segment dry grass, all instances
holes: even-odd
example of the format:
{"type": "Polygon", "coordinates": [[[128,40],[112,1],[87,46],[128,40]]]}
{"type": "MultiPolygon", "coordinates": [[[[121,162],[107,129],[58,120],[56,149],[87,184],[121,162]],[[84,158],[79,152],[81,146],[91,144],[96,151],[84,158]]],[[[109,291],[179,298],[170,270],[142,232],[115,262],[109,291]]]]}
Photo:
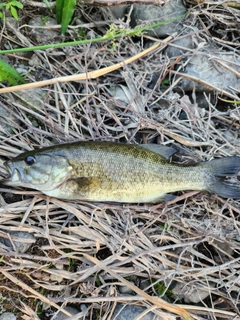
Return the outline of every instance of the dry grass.
{"type": "MultiPolygon", "coordinates": [[[[19,319],[38,319],[46,308],[50,319],[67,304],[85,304],[87,308],[78,312],[87,319],[111,319],[117,302],[142,305],[165,319],[177,319],[176,315],[186,316],[188,311],[194,319],[235,319],[239,316],[240,258],[239,252],[240,232],[240,202],[198,192],[179,193],[179,198],[167,204],[149,205],[144,204],[134,205],[75,202],[69,202],[47,197],[35,191],[7,189],[2,185],[1,192],[0,222],[1,226],[0,236],[15,239],[7,232],[20,230],[33,234],[37,240],[26,253],[19,253],[0,244],[0,298],[5,309],[20,312],[19,319]],[[185,302],[182,296],[198,287],[209,293],[209,297],[201,303],[185,302]],[[182,283],[182,294],[180,298],[172,293],[171,286],[175,283],[182,283]],[[122,294],[118,289],[125,285],[135,293],[122,294]],[[9,193],[14,195],[9,201],[9,193]]],[[[125,67],[119,72],[114,72],[100,78],[73,83],[58,83],[44,89],[38,98],[32,90],[1,95],[1,105],[7,110],[0,123],[1,139],[0,154],[3,160],[14,156],[25,150],[76,140],[107,140],[132,143],[159,143],[176,146],[180,150],[178,160],[185,163],[208,160],[216,156],[227,156],[239,153],[239,106],[214,102],[206,94],[207,104],[204,109],[199,107],[193,92],[192,102],[187,95],[174,92],[174,82],[167,90],[157,85],[149,89],[154,74],[158,74],[158,84],[168,78],[175,61],[165,58],[161,49],[125,67]],[[130,103],[113,98],[109,89],[114,85],[125,85],[130,103]],[[188,116],[183,119],[179,116],[182,111],[188,116]]],[[[49,51],[47,55],[38,53],[42,63],[40,69],[30,70],[29,81],[42,72],[50,78],[99,69],[119,62],[143,50],[142,41],[137,42],[130,39],[121,39],[115,42],[116,47],[106,43],[49,51]]],[[[226,16],[239,20],[239,12],[217,1],[192,8],[192,15],[204,25],[206,37],[212,36],[208,23],[217,20],[218,27],[230,23],[226,16]]],[[[232,30],[224,40],[228,50],[235,50],[234,36],[238,30],[232,30]]],[[[8,30],[3,29],[3,38],[11,40],[8,30]]],[[[74,37],[74,30],[69,33],[74,37]]]]}

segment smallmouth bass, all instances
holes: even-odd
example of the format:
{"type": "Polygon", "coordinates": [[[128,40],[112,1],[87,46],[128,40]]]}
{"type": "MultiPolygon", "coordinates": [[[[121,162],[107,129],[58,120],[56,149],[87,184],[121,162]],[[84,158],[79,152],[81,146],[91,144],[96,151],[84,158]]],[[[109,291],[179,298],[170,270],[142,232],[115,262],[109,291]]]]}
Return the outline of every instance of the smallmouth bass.
{"type": "Polygon", "coordinates": [[[240,182],[236,179],[240,169],[240,157],[234,156],[221,158],[189,166],[171,163],[166,159],[176,151],[171,148],[149,145],[136,145],[107,142],[74,142],[67,144],[63,144],[25,152],[4,163],[8,174],[1,182],[10,186],[17,186],[35,189],[47,195],[63,199],[94,201],[104,201],[136,203],[168,201],[169,197],[168,193],[185,190],[199,190],[217,194],[224,197],[240,198],[240,182]]]}

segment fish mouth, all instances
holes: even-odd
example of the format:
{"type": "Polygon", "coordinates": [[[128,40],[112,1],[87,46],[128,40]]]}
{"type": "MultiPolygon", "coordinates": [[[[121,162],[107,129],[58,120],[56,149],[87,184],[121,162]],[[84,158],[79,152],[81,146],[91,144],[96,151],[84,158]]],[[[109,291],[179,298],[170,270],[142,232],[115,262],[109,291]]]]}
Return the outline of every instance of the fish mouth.
{"type": "Polygon", "coordinates": [[[15,183],[22,182],[23,180],[23,175],[21,174],[21,170],[19,170],[16,168],[14,168],[13,164],[9,161],[3,163],[3,166],[0,166],[0,177],[4,178],[0,180],[1,183],[7,184],[11,184],[11,185],[15,183]],[[3,169],[4,171],[1,170],[3,169]]]}

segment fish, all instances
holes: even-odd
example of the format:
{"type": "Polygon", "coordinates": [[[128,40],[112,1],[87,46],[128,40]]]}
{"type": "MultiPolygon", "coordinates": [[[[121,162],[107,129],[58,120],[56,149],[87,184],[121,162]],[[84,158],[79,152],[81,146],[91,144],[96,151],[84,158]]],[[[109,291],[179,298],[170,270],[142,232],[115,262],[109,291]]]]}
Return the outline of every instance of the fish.
{"type": "Polygon", "coordinates": [[[150,144],[140,145],[109,142],[82,141],[46,147],[22,153],[11,160],[5,162],[4,166],[7,172],[1,181],[4,185],[35,189],[48,196],[62,199],[101,202],[140,203],[157,203],[163,201],[167,202],[175,196],[171,194],[177,191],[192,190],[207,191],[228,198],[240,198],[240,183],[237,178],[240,168],[240,157],[234,156],[219,158],[191,165],[186,165],[174,163],[168,160],[177,150],[169,147],[150,144]]]}

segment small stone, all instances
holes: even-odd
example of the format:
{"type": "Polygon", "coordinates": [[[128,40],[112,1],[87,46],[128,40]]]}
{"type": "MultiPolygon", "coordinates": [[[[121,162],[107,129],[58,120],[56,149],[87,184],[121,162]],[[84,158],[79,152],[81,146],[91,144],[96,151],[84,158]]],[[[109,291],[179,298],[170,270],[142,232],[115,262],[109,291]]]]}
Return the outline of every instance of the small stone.
{"type": "MultiPolygon", "coordinates": [[[[232,247],[228,245],[230,244],[224,241],[220,241],[216,239],[214,239],[213,242],[218,247],[222,250],[223,253],[224,251],[224,254],[222,254],[224,256],[226,252],[229,256],[234,254],[234,251],[232,247]]],[[[224,259],[224,257],[221,258],[224,259]]],[[[221,253],[219,254],[221,255],[221,253]]]]}
{"type": "Polygon", "coordinates": [[[178,18],[186,13],[186,9],[181,0],[169,0],[165,5],[161,7],[152,5],[135,5],[133,10],[131,23],[132,27],[136,27],[136,25],[142,25],[145,21],[149,25],[163,21],[163,24],[158,27],[145,31],[148,35],[160,38],[165,37],[178,31],[179,29],[179,24],[182,19],[178,18]],[[171,22],[166,22],[172,19],[175,18],[177,19],[171,22]]]}
{"type": "Polygon", "coordinates": [[[44,100],[46,96],[46,92],[44,92],[44,90],[40,88],[30,88],[32,89],[23,90],[18,92],[18,96],[17,100],[20,100],[25,103],[31,108],[31,106],[34,106],[35,109],[39,108],[40,110],[42,109],[44,104],[44,100]]]}
{"type": "Polygon", "coordinates": [[[75,24],[75,25],[79,25],[84,24],[84,20],[83,20],[78,17],[77,19],[76,17],[75,24]]]}
{"type": "MultiPolygon", "coordinates": [[[[213,104],[213,106],[216,102],[216,95],[212,94],[214,93],[209,93],[207,98],[204,92],[196,92],[196,101],[199,108],[208,108],[209,104],[209,102],[213,104]]],[[[211,125],[211,126],[215,127],[215,123],[211,120],[210,119],[211,125]]]]}
{"type": "MultiPolygon", "coordinates": [[[[170,45],[169,45],[165,51],[165,55],[166,53],[169,58],[175,57],[175,58],[184,54],[184,52],[185,54],[187,49],[194,49],[195,45],[194,40],[194,36],[191,34],[195,31],[197,34],[198,29],[193,27],[192,29],[188,28],[184,31],[184,36],[180,39],[173,40],[170,45]]],[[[181,29],[185,28],[183,27],[183,25],[181,29]]]]}
{"type": "Polygon", "coordinates": [[[171,289],[174,294],[180,299],[185,299],[183,300],[187,303],[193,302],[191,303],[197,303],[201,302],[206,298],[209,296],[209,291],[206,289],[202,288],[200,284],[196,283],[196,282],[192,284],[191,283],[187,284],[177,282],[174,287],[174,288],[171,289]]]}
{"type": "Polygon", "coordinates": [[[181,69],[177,64],[176,69],[180,72],[203,81],[194,81],[187,78],[183,78],[178,85],[181,91],[190,92],[194,91],[203,93],[208,92],[212,94],[213,90],[213,87],[230,92],[235,95],[236,90],[240,90],[240,79],[234,72],[240,72],[240,57],[233,52],[228,52],[219,47],[209,43],[198,35],[199,31],[196,27],[190,28],[186,28],[183,32],[183,36],[179,39],[174,40],[165,51],[165,53],[168,57],[176,59],[177,57],[182,56],[180,63],[183,67],[185,63],[187,65],[181,69]],[[205,86],[204,82],[210,84],[205,86]]]}
{"type": "Polygon", "coordinates": [[[144,279],[140,281],[140,286],[139,284],[140,289],[144,290],[150,286],[151,284],[149,280],[150,279],[144,279]]]}
{"type": "Polygon", "coordinates": [[[238,138],[239,137],[235,137],[233,133],[228,130],[224,131],[221,133],[226,140],[231,143],[232,142],[236,142],[233,140],[237,140],[238,138]]]}
{"type": "Polygon", "coordinates": [[[33,67],[37,67],[41,65],[41,62],[39,58],[36,54],[33,54],[31,58],[28,63],[29,65],[29,66],[33,67]]]}
{"type": "Polygon", "coordinates": [[[119,288],[118,289],[121,294],[132,294],[133,292],[134,291],[127,286],[119,286],[119,288]]]}
{"type": "Polygon", "coordinates": [[[9,233],[9,239],[8,237],[0,238],[0,243],[4,244],[7,247],[11,249],[9,250],[14,250],[17,252],[21,253],[25,253],[33,243],[37,242],[36,241],[35,237],[30,233],[21,231],[11,231],[9,232],[5,231],[7,236],[7,233],[9,233]],[[21,240],[21,239],[23,239],[22,243],[21,240]]]}
{"type": "Polygon", "coordinates": [[[13,313],[9,312],[4,312],[4,313],[0,315],[0,320],[16,320],[16,317],[13,313]]]}
{"type": "Polygon", "coordinates": [[[80,307],[81,311],[83,312],[87,310],[88,308],[86,304],[81,304],[80,307]]]}
{"type": "MultiPolygon", "coordinates": [[[[73,316],[79,313],[79,310],[75,308],[70,306],[67,306],[63,309],[68,312],[73,316]]],[[[70,318],[65,314],[63,312],[59,312],[54,318],[56,320],[66,320],[70,318]]],[[[78,319],[80,320],[84,318],[82,318],[82,317],[78,319]]]]}
{"type": "Polygon", "coordinates": [[[51,274],[50,277],[51,281],[60,283],[63,279],[64,278],[59,275],[55,274],[51,274]]]}
{"type": "Polygon", "coordinates": [[[18,72],[22,75],[27,74],[28,73],[28,69],[25,65],[21,64],[20,64],[15,68],[17,72],[18,72]]]}
{"type": "MultiPolygon", "coordinates": [[[[32,106],[37,109],[42,109],[44,104],[44,100],[47,94],[47,92],[40,88],[32,88],[34,89],[22,90],[17,92],[15,102],[19,102],[19,100],[22,105],[24,103],[23,102],[28,105],[29,109],[32,106]]],[[[4,107],[0,105],[0,135],[4,135],[6,131],[10,133],[12,133],[12,128],[16,126],[16,124],[20,124],[20,123],[19,119],[12,114],[12,110],[5,108],[4,107]]],[[[36,127],[38,127],[38,121],[33,118],[32,120],[32,124],[36,127]]]]}
{"type": "Polygon", "coordinates": [[[52,43],[56,41],[59,41],[61,36],[60,34],[60,30],[51,28],[51,26],[53,26],[57,25],[57,21],[56,20],[52,18],[48,18],[44,21],[43,22],[42,16],[37,16],[30,20],[28,24],[33,27],[30,32],[32,37],[35,39],[38,44],[41,44],[52,43]],[[42,27],[46,27],[47,28],[42,28],[42,27]]]}
{"type": "MultiPolygon", "coordinates": [[[[6,19],[7,25],[6,25],[8,29],[8,24],[11,25],[12,28],[17,30],[19,27],[19,22],[14,18],[10,16],[7,16],[6,19]]],[[[5,10],[6,14],[10,14],[10,10],[6,10],[6,12],[5,10]]],[[[11,29],[10,29],[11,31],[13,30],[11,29]]]]}
{"type": "Polygon", "coordinates": [[[231,93],[231,94],[235,94],[236,90],[240,90],[240,80],[234,72],[240,72],[240,58],[233,53],[219,52],[220,49],[207,45],[197,53],[194,53],[190,61],[183,70],[179,70],[179,72],[182,72],[197,79],[201,80],[205,82],[210,85],[206,85],[203,83],[193,81],[186,78],[181,80],[179,84],[185,92],[196,90],[196,92],[212,92],[213,88],[212,87],[218,88],[220,90],[225,90],[231,93]],[[226,68],[221,65],[221,61],[224,61],[224,63],[227,67],[231,68],[235,71],[232,72],[226,68]]]}
{"type": "Polygon", "coordinates": [[[13,115],[12,115],[11,111],[6,109],[2,106],[0,104],[0,127],[2,127],[1,131],[0,129],[0,134],[2,135],[6,134],[3,132],[6,131],[10,133],[12,132],[12,128],[11,123],[15,123],[19,124],[21,122],[13,115]]]}
{"type": "MultiPolygon", "coordinates": [[[[112,319],[117,320],[133,320],[140,316],[139,315],[147,310],[147,308],[141,306],[131,305],[117,304],[116,309],[115,307],[114,313],[112,319]]],[[[163,318],[154,314],[153,312],[148,312],[147,314],[142,317],[141,316],[141,320],[163,320],[163,318]]]]}
{"type": "Polygon", "coordinates": [[[8,56],[6,55],[0,55],[0,59],[9,64],[10,62],[10,60],[8,56]]]}
{"type": "Polygon", "coordinates": [[[59,270],[62,270],[64,266],[63,263],[55,263],[55,268],[59,270]]]}
{"type": "Polygon", "coordinates": [[[100,8],[100,9],[102,12],[104,19],[104,20],[108,20],[123,19],[126,14],[127,14],[128,8],[130,8],[130,6],[126,5],[122,6],[120,6],[109,8],[100,8]]]}
{"type": "Polygon", "coordinates": [[[42,303],[41,307],[43,311],[46,311],[50,309],[51,307],[51,305],[45,302],[42,302],[42,303]]]}

